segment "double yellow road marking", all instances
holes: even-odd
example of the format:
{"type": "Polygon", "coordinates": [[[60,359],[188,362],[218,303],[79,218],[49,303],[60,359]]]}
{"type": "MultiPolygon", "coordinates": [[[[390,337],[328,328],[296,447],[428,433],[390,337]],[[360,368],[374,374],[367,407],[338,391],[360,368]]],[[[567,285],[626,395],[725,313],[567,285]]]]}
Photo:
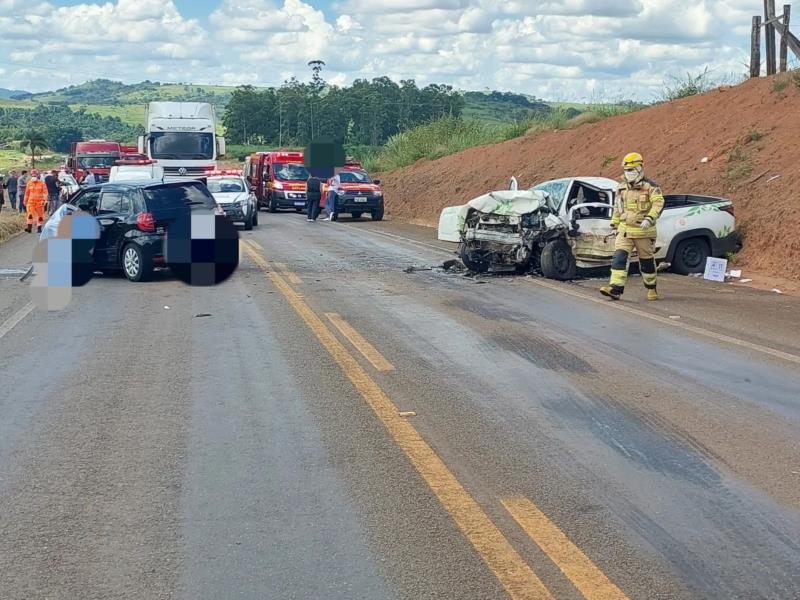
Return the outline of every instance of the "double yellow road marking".
{"type": "MultiPolygon", "coordinates": [[[[549,591],[486,513],[409,421],[401,416],[396,406],[316,313],[255,248],[243,240],[243,248],[249,257],[262,269],[338,365],[379,419],[482,559],[503,586],[510,597],[516,600],[554,600],[549,591]]],[[[624,595],[586,595],[586,590],[607,590],[610,583],[599,571],[593,572],[585,566],[592,563],[581,553],[584,561],[575,563],[575,552],[550,552],[543,547],[553,560],[566,559],[573,562],[560,567],[569,578],[578,577],[580,584],[573,582],[588,600],[622,599],[624,595]]],[[[381,354],[337,314],[328,313],[327,318],[367,359],[376,369],[386,371],[394,368],[381,354]]],[[[553,531],[560,531],[539,511],[531,513],[528,506],[515,499],[503,504],[531,536],[542,523],[549,523],[548,536],[543,540],[554,539],[553,531]],[[531,514],[539,516],[531,532],[525,527],[533,522],[531,514]]]]}

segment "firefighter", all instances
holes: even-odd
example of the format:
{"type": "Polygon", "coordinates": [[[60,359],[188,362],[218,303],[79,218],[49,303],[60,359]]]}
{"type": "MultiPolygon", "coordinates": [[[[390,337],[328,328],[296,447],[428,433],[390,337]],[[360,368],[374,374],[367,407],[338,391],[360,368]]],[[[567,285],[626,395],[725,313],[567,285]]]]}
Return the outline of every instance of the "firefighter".
{"type": "Polygon", "coordinates": [[[610,227],[617,231],[609,285],[601,287],[600,291],[603,295],[613,300],[619,300],[626,284],[630,254],[635,248],[639,258],[639,266],[644,285],[647,290],[647,299],[653,301],[658,299],[655,261],[654,256],[655,242],[657,235],[656,222],[664,208],[664,198],[658,184],[644,177],[643,159],[640,153],[629,153],[623,159],[624,180],[620,182],[610,227]]]}
{"type": "Polygon", "coordinates": [[[46,183],[40,179],[38,170],[32,169],[30,179],[26,188],[25,196],[24,200],[27,212],[27,226],[26,230],[29,234],[32,230],[34,219],[36,217],[38,228],[38,232],[42,232],[42,227],[44,223],[44,211],[48,201],[48,193],[46,183]]]}

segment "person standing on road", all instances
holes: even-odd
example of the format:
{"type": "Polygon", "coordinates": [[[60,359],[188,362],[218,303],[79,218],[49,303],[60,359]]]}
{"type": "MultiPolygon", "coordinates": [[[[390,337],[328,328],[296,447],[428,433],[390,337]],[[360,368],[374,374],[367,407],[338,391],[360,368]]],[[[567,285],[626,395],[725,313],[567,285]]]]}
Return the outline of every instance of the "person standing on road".
{"type": "Polygon", "coordinates": [[[326,201],[326,210],[327,214],[326,221],[335,221],[337,217],[336,212],[336,199],[341,183],[339,175],[337,174],[331,179],[331,183],[328,189],[326,201]]]}
{"type": "Polygon", "coordinates": [[[19,213],[25,213],[25,198],[26,188],[28,181],[28,174],[27,170],[23,170],[18,180],[17,186],[18,188],[18,195],[19,213]]]}
{"type": "Polygon", "coordinates": [[[18,175],[16,171],[11,171],[10,176],[6,180],[2,186],[7,189],[8,193],[9,202],[12,212],[17,210],[16,202],[17,196],[17,189],[18,175]]]}
{"type": "Polygon", "coordinates": [[[39,174],[36,169],[32,169],[31,173],[31,177],[26,188],[24,201],[27,209],[27,223],[26,232],[31,233],[34,220],[37,221],[38,232],[42,232],[42,227],[44,223],[44,212],[48,199],[48,195],[47,186],[44,181],[39,178],[39,174]]]}
{"type": "Polygon", "coordinates": [[[59,187],[60,187],[56,171],[52,170],[49,174],[44,177],[44,182],[47,188],[48,196],[48,210],[47,208],[48,215],[54,214],[59,205],[59,187]]]}
{"type": "Polygon", "coordinates": [[[639,259],[639,266],[644,285],[647,290],[647,299],[653,301],[658,299],[656,267],[654,256],[654,248],[657,235],[656,223],[663,210],[665,201],[659,186],[654,182],[644,178],[643,159],[640,153],[630,153],[623,158],[624,180],[619,184],[611,223],[611,227],[617,231],[609,285],[600,288],[601,294],[613,300],[619,300],[624,290],[627,278],[629,261],[632,250],[636,249],[639,259]]]}
{"type": "Polygon", "coordinates": [[[0,213],[5,203],[5,189],[6,185],[5,180],[5,176],[2,174],[0,174],[0,213]]]}
{"type": "Polygon", "coordinates": [[[94,173],[88,170],[82,181],[83,186],[94,185],[98,182],[94,173]]]}
{"type": "Polygon", "coordinates": [[[2,185],[8,192],[8,197],[10,206],[12,211],[16,211],[17,184],[18,178],[16,171],[11,171],[9,176],[2,185]]]}
{"type": "Polygon", "coordinates": [[[310,222],[315,222],[318,216],[320,208],[321,192],[321,180],[314,176],[311,176],[307,182],[306,194],[307,196],[307,220],[310,222]]]}

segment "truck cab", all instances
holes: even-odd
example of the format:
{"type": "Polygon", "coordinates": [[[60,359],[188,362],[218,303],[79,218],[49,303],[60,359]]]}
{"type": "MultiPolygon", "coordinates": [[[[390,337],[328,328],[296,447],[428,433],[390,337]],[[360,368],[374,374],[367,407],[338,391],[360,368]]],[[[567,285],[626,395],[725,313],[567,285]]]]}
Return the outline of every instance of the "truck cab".
{"type": "Polygon", "coordinates": [[[217,122],[214,106],[208,103],[196,102],[151,102],[147,107],[145,121],[145,135],[139,138],[137,150],[149,159],[157,161],[159,166],[163,167],[165,180],[183,180],[203,178],[207,171],[215,171],[218,157],[225,153],[225,140],[216,133],[217,122]]]}
{"type": "Polygon", "coordinates": [[[93,173],[100,182],[108,181],[111,169],[121,157],[121,147],[118,142],[97,139],[72,143],[70,152],[66,162],[66,170],[70,171],[79,182],[89,173],[93,173]]]}

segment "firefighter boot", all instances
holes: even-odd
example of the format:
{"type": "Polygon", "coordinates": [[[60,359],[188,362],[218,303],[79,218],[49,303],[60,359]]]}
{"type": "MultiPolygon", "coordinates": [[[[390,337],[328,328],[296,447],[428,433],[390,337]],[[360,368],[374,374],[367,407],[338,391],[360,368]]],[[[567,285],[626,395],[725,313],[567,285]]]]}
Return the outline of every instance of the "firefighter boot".
{"type": "Polygon", "coordinates": [[[600,293],[605,296],[613,300],[619,300],[623,292],[623,288],[613,285],[608,285],[600,288],[600,293]]]}
{"type": "Polygon", "coordinates": [[[25,230],[27,233],[31,233],[32,231],[32,225],[30,224],[29,223],[25,229],[25,230]]]}
{"type": "Polygon", "coordinates": [[[647,300],[650,301],[654,301],[658,300],[658,294],[656,289],[648,289],[647,292],[647,300]]]}

